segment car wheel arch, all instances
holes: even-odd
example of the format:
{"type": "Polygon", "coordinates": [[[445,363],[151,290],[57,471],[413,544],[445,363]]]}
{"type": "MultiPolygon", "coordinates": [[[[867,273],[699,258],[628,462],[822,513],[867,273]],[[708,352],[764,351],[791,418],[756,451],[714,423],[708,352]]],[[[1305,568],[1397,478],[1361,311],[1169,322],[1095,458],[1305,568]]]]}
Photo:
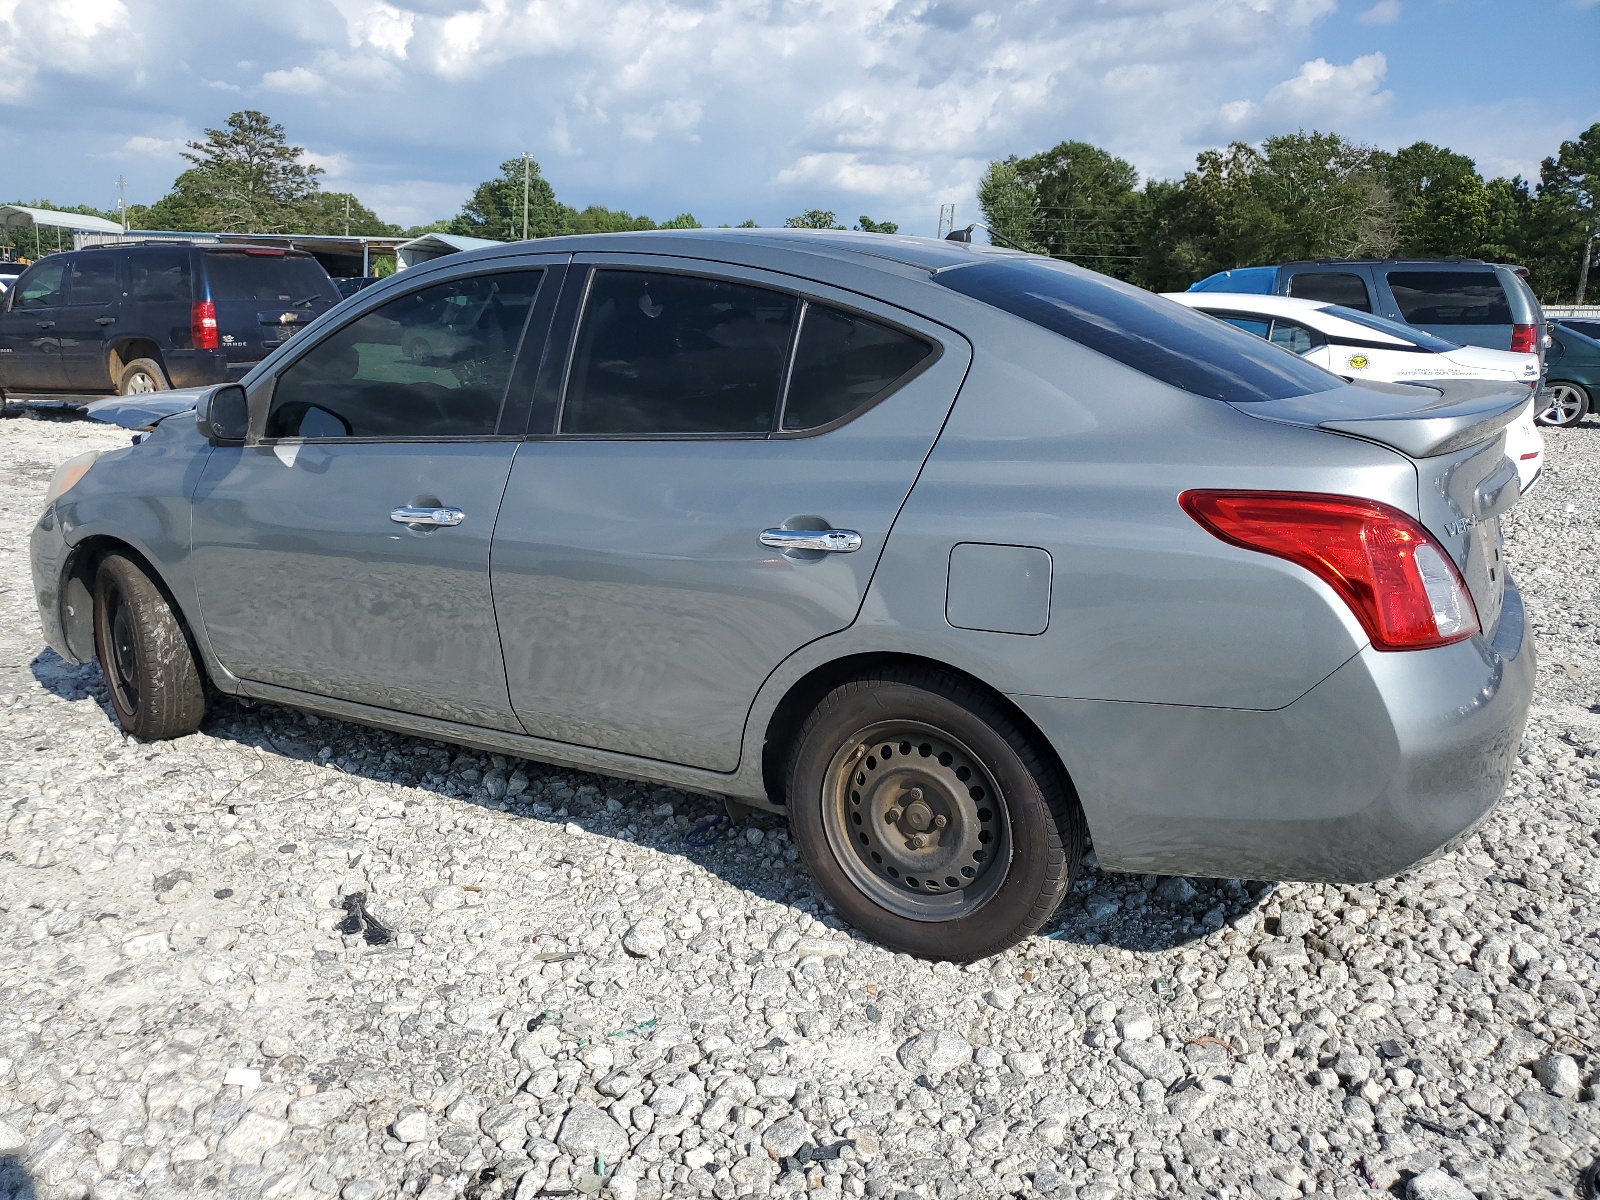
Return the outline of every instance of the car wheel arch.
{"type": "Polygon", "coordinates": [[[189,614],[152,560],[137,547],[117,537],[102,534],[89,536],[75,546],[64,568],[60,591],[61,621],[68,647],[79,661],[91,661],[95,658],[93,598],[96,575],[103,560],[110,554],[120,554],[132,560],[158,587],[177,618],[205,676],[209,679],[211,663],[200,646],[189,614]]]}
{"type": "Polygon", "coordinates": [[[140,358],[150,359],[166,370],[165,361],[158,344],[149,338],[135,335],[124,335],[114,340],[108,348],[108,367],[113,388],[128,364],[140,358]]]}
{"type": "Polygon", "coordinates": [[[945,673],[985,693],[1034,744],[1044,761],[1070,784],[1071,775],[1057,750],[1032,718],[1001,691],[970,672],[930,657],[898,651],[867,651],[845,655],[816,666],[789,684],[767,718],[760,746],[760,769],[767,796],[780,807],[785,803],[784,774],[790,749],[808,716],[829,692],[850,679],[894,668],[922,668],[945,673]]]}

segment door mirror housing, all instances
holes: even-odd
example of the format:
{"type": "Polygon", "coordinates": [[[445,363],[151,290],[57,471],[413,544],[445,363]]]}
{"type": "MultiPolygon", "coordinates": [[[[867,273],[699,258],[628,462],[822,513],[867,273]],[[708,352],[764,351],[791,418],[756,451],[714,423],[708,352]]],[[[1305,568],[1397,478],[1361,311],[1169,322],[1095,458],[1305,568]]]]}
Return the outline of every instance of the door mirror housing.
{"type": "Polygon", "coordinates": [[[224,384],[209,389],[201,394],[196,409],[197,428],[213,446],[242,444],[245,439],[249,423],[248,400],[244,388],[238,384],[224,384]]]}

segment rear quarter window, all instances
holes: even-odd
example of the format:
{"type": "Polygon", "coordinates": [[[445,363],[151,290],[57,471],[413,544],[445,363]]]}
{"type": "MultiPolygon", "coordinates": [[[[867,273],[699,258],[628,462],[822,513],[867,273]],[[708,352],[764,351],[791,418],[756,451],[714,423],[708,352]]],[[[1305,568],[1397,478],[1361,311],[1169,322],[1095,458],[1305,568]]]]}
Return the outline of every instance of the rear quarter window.
{"type": "Polygon", "coordinates": [[[1337,377],[1261,339],[1204,314],[1126,284],[1072,265],[1039,258],[1010,258],[942,269],[933,276],[937,283],[1040,326],[1171,386],[1224,402],[1263,402],[1330,390],[1344,385],[1337,377]]]}
{"type": "Polygon", "coordinates": [[[315,259],[303,255],[225,251],[211,251],[204,255],[210,298],[215,302],[252,301],[276,306],[298,304],[310,300],[322,300],[335,304],[341,298],[327,273],[315,259]]]}
{"type": "Polygon", "coordinates": [[[1293,297],[1335,304],[1363,312],[1370,312],[1372,307],[1366,282],[1356,273],[1311,271],[1294,274],[1290,282],[1288,294],[1293,297]]]}
{"type": "Polygon", "coordinates": [[[141,303],[190,303],[192,299],[192,281],[189,252],[181,250],[158,250],[131,254],[128,261],[129,279],[129,301],[141,303]]]}
{"type": "Polygon", "coordinates": [[[1389,271],[1387,279],[1399,309],[1407,322],[1422,325],[1511,325],[1513,320],[1505,290],[1493,271],[1389,271]]]}

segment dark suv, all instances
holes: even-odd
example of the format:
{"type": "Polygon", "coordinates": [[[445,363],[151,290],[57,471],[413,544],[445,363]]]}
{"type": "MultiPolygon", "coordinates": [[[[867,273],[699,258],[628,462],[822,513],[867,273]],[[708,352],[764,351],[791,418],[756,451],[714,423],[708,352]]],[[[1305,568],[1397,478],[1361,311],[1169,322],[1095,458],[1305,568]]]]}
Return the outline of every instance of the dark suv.
{"type": "Polygon", "coordinates": [[[1519,267],[1468,259],[1422,260],[1330,259],[1235,269],[1214,274],[1190,286],[1189,291],[1200,291],[1284,295],[1335,304],[1406,323],[1460,345],[1475,345],[1521,353],[1539,353],[1543,314],[1519,267]]]}
{"type": "Polygon", "coordinates": [[[163,243],[98,247],[50,256],[30,266],[0,300],[0,393],[132,394],[236,380],[294,332],[341,299],[324,267],[308,254],[274,248],[163,243]]]}

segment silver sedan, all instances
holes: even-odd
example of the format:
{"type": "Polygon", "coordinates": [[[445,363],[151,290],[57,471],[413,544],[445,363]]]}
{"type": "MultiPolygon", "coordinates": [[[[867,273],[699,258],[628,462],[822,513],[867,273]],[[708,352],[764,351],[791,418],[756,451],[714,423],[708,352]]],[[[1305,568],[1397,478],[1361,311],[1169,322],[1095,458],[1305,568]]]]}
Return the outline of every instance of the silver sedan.
{"type": "Polygon", "coordinates": [[[738,799],[786,815],[808,864],[839,914],[873,937],[913,954],[967,961],[1005,949],[1048,921],[1092,842],[1102,870],[1360,882],[1404,870],[1474,828],[1502,793],[1529,704],[1535,659],[1520,600],[1501,559],[1499,517],[1520,495],[1503,443],[1526,388],[1418,411],[1415,397],[1350,385],[1291,353],[1166,300],[1057,261],[967,245],[864,234],[758,230],[664,232],[541,240],[457,255],[396,275],[331,309],[233,385],[149,399],[125,420],[147,428],[134,445],[62,466],[31,540],[44,637],[68,661],[100,660],[121,725],[140,739],[180,737],[204,722],[207,687],[414,734],[738,799]]]}

